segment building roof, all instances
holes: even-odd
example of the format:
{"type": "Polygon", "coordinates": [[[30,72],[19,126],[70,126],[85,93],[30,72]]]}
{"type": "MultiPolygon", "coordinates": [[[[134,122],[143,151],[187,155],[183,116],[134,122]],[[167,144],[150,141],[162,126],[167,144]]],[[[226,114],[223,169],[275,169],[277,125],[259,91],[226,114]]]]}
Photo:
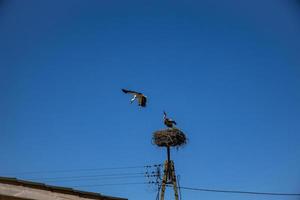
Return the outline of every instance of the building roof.
{"type": "Polygon", "coordinates": [[[94,199],[105,200],[128,200],[124,198],[122,198],[114,197],[102,195],[103,194],[93,192],[89,192],[78,190],[72,188],[57,186],[49,185],[42,183],[29,181],[17,179],[17,178],[4,177],[0,177],[0,183],[7,184],[22,186],[31,188],[44,190],[53,192],[66,194],[79,196],[81,197],[94,199]]]}

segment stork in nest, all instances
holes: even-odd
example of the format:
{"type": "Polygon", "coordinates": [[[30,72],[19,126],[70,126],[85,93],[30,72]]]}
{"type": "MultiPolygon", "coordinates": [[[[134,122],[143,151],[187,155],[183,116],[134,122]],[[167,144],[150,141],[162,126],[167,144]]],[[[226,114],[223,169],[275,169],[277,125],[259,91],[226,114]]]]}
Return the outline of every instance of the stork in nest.
{"type": "Polygon", "coordinates": [[[130,101],[130,103],[134,103],[132,102],[136,99],[138,99],[138,105],[142,107],[146,107],[147,99],[147,97],[143,94],[139,92],[129,90],[125,89],[122,89],[122,90],[125,94],[129,94],[133,95],[133,97],[130,101]]]}
{"type": "Polygon", "coordinates": [[[163,117],[164,123],[167,127],[172,128],[175,126],[173,125],[177,125],[176,121],[172,120],[173,119],[168,118],[166,112],[165,111],[163,112],[164,116],[163,117]]]}

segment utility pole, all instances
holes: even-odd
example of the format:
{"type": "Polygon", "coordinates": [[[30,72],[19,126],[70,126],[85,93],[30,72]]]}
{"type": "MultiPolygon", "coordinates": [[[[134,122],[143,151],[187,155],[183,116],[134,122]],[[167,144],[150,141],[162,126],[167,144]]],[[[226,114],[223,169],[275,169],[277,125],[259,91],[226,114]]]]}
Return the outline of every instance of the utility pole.
{"type": "Polygon", "coordinates": [[[171,159],[171,147],[178,147],[182,146],[187,143],[186,142],[186,137],[184,133],[178,129],[176,128],[169,128],[167,129],[154,132],[153,136],[153,140],[156,145],[160,147],[165,147],[167,151],[167,158],[165,162],[164,163],[163,176],[161,184],[160,193],[160,200],[164,200],[165,198],[165,191],[167,186],[169,186],[173,187],[174,192],[175,200],[179,200],[178,189],[174,163],[171,159]]]}
{"type": "Polygon", "coordinates": [[[164,164],[164,172],[163,176],[162,183],[161,191],[160,200],[164,200],[165,191],[166,187],[166,185],[173,185],[174,194],[175,196],[175,200],[178,200],[178,190],[176,177],[174,163],[170,158],[170,147],[167,147],[167,159],[164,164]]]}

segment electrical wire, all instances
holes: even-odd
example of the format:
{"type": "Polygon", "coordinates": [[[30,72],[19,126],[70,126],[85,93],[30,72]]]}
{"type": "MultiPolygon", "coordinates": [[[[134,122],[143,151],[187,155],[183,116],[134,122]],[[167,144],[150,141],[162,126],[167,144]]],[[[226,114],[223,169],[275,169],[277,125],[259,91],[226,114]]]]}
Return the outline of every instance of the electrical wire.
{"type": "MultiPolygon", "coordinates": [[[[139,172],[137,173],[121,173],[105,174],[101,174],[81,176],[72,176],[54,177],[34,178],[29,180],[41,180],[50,182],[61,181],[78,181],[84,179],[92,180],[96,180],[100,178],[116,179],[137,178],[146,177],[144,172],[139,172]],[[136,176],[138,175],[143,175],[145,176],[136,176]]],[[[293,193],[271,192],[258,192],[254,191],[232,190],[213,189],[203,188],[198,188],[182,186],[178,186],[179,189],[196,191],[205,192],[226,193],[237,194],[260,195],[281,196],[300,196],[300,193],[293,193]]],[[[77,171],[86,171],[109,170],[133,169],[142,168],[150,168],[154,167],[161,166],[160,164],[155,164],[153,165],[136,166],[118,167],[96,168],[79,169],[67,170],[60,170],[42,171],[20,172],[12,173],[15,174],[24,174],[22,175],[28,174],[51,173],[76,172],[77,171]]],[[[98,184],[85,185],[71,186],[74,187],[93,187],[102,186],[125,185],[149,184],[152,182],[130,182],[128,183],[120,183],[98,184]]],[[[169,185],[166,186],[170,187],[169,185]]]]}
{"type": "Polygon", "coordinates": [[[91,181],[108,180],[114,180],[123,179],[121,180],[128,179],[145,178],[145,176],[123,176],[119,177],[106,177],[94,178],[90,178],[70,179],[54,180],[45,181],[49,183],[54,182],[68,182],[85,181],[91,181]]]}
{"type": "Polygon", "coordinates": [[[248,191],[234,190],[225,190],[215,189],[199,188],[187,187],[181,186],[180,188],[184,190],[191,190],[205,192],[209,192],[224,193],[241,194],[258,195],[264,195],[281,196],[300,196],[300,193],[287,193],[265,192],[248,191]]]}
{"type": "Polygon", "coordinates": [[[150,184],[147,182],[129,182],[127,183],[114,183],[102,184],[98,184],[84,185],[70,186],[73,187],[92,187],[107,186],[122,185],[135,185],[150,184]]]}
{"type": "MultiPolygon", "coordinates": [[[[232,190],[227,190],[213,189],[201,188],[197,188],[181,186],[180,189],[187,190],[191,190],[205,192],[227,193],[236,194],[240,194],[259,195],[263,195],[282,196],[300,196],[300,193],[285,193],[267,192],[260,192],[250,191],[232,190]]],[[[145,184],[149,184],[149,182],[129,182],[127,183],[117,183],[99,184],[84,185],[72,186],[73,187],[93,187],[104,186],[123,185],[132,185],[145,184]]],[[[168,185],[166,186],[170,187],[172,186],[168,185]]]]}
{"type": "Polygon", "coordinates": [[[86,171],[92,171],[109,170],[113,170],[130,169],[147,168],[156,167],[154,166],[158,166],[161,164],[153,164],[151,165],[147,165],[133,166],[115,167],[96,168],[84,168],[80,169],[62,170],[55,170],[35,171],[15,172],[5,173],[10,175],[12,174],[15,175],[23,175],[34,174],[51,173],[67,173],[71,172],[86,171]]]}
{"type": "Polygon", "coordinates": [[[57,180],[74,179],[87,178],[104,177],[120,177],[134,175],[143,175],[146,173],[140,172],[136,173],[123,173],[107,174],[99,174],[93,175],[77,176],[71,176],[55,177],[47,177],[33,178],[29,180],[37,181],[35,180],[53,181],[57,180]]]}

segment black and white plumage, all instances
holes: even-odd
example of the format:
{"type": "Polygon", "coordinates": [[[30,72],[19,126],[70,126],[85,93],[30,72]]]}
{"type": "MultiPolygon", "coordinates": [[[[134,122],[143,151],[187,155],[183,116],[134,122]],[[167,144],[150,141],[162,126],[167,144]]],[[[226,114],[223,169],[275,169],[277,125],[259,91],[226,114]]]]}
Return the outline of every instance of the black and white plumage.
{"type": "Polygon", "coordinates": [[[146,107],[147,99],[147,97],[143,94],[139,92],[129,90],[125,89],[122,89],[122,90],[125,94],[129,94],[133,95],[133,97],[130,101],[130,103],[134,103],[132,102],[136,99],[138,99],[138,105],[142,107],[146,107]]]}
{"type": "Polygon", "coordinates": [[[176,121],[172,120],[173,119],[168,118],[166,112],[165,111],[163,112],[164,116],[163,117],[164,123],[167,127],[172,128],[173,128],[174,125],[177,125],[176,121]]]}

